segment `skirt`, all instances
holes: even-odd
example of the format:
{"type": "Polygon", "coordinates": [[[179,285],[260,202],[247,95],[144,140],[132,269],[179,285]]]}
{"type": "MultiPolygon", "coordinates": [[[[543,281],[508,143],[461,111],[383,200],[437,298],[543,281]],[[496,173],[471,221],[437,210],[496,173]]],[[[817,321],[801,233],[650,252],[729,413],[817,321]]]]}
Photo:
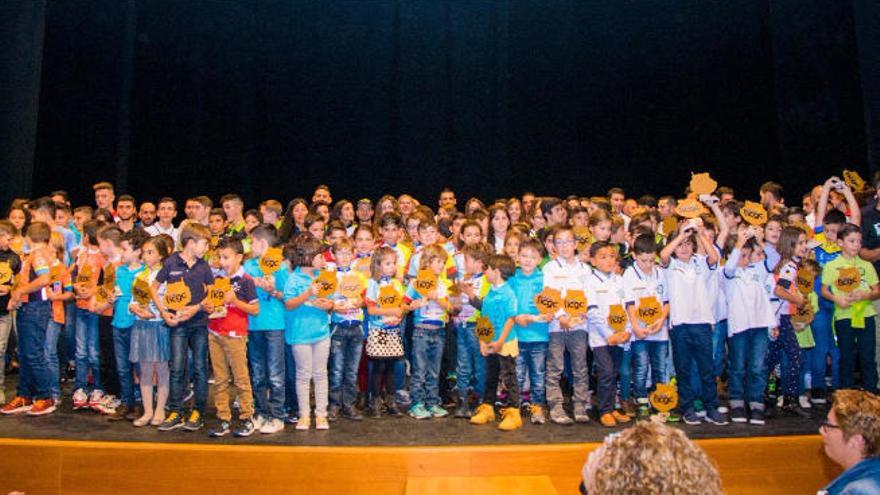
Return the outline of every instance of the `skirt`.
{"type": "Polygon", "coordinates": [[[163,321],[159,321],[137,320],[133,326],[131,336],[131,344],[129,356],[129,361],[134,362],[161,362],[170,360],[170,347],[169,330],[163,321]]]}

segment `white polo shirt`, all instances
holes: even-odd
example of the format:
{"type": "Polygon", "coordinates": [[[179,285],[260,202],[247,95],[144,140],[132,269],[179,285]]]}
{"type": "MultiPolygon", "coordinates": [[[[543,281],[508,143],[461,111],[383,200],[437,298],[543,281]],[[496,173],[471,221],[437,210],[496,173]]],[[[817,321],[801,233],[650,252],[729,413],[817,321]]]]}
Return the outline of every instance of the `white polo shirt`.
{"type": "MultiPolygon", "coordinates": [[[[650,273],[645,273],[635,263],[624,271],[623,277],[625,302],[627,307],[633,305],[638,306],[639,300],[645,297],[655,297],[662,305],[669,302],[665,271],[656,265],[650,273]]],[[[668,341],[668,321],[664,320],[661,330],[642,339],[637,339],[633,336],[634,340],[657,341],[668,341]]]]}
{"type": "MultiPolygon", "coordinates": [[[[592,271],[590,267],[574,258],[571,264],[558,257],[548,262],[542,269],[544,286],[559,290],[563,299],[569,289],[582,290],[586,295],[587,280],[592,271]]],[[[549,323],[549,333],[565,331],[561,328],[558,318],[566,314],[561,308],[549,323]]],[[[568,329],[568,331],[579,330],[587,331],[587,325],[585,321],[583,324],[568,329]]],[[[592,303],[588,299],[588,304],[592,303]]]]}
{"type": "MultiPolygon", "coordinates": [[[[625,299],[623,278],[615,273],[605,274],[597,270],[593,270],[591,275],[587,278],[586,291],[588,303],[589,342],[591,349],[608,345],[607,338],[614,334],[614,330],[607,324],[611,305],[620,305],[625,312],[625,299]]],[[[627,317],[626,331],[631,331],[630,323],[627,317]]],[[[624,348],[628,348],[628,342],[624,348]]]]}
{"type": "Polygon", "coordinates": [[[768,271],[763,262],[749,264],[743,267],[738,266],[740,261],[741,251],[735,248],[730,254],[727,264],[722,271],[724,278],[723,287],[728,304],[728,337],[753,328],[770,328],[776,326],[776,319],[771,301],[771,296],[775,281],[772,273],[768,271]]]}
{"type": "Polygon", "coordinates": [[[709,266],[706,255],[693,254],[689,260],[685,262],[673,257],[665,271],[669,294],[670,312],[670,323],[672,327],[683,324],[714,324],[713,301],[710,297],[709,285],[711,277],[715,276],[715,266],[709,266]]]}

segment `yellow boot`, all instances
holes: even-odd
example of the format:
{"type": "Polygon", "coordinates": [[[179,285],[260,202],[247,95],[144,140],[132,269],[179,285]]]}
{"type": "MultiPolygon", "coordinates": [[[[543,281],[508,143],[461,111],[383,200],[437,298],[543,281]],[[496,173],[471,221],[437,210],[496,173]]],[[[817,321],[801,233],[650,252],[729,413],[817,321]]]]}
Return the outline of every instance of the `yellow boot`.
{"type": "Polygon", "coordinates": [[[476,412],[470,419],[470,424],[481,425],[490,423],[495,421],[495,414],[494,409],[492,405],[483,403],[478,406],[476,412]]]}
{"type": "Polygon", "coordinates": [[[502,410],[502,420],[498,427],[500,430],[507,431],[511,431],[522,427],[522,421],[519,408],[511,407],[502,410]]]}

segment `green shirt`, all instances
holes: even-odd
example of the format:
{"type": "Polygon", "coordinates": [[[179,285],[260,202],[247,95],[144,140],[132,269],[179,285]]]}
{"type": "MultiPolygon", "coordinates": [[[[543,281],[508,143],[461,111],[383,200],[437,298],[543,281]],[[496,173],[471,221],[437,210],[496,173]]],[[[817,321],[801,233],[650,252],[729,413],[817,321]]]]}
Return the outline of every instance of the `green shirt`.
{"type": "MultiPolygon", "coordinates": [[[[824,265],[822,276],[822,285],[828,287],[832,294],[836,295],[845,294],[836,285],[840,270],[854,267],[860,273],[860,284],[853,290],[869,291],[872,286],[878,284],[878,274],[871,263],[859,257],[847,258],[841,255],[824,265]]],[[[846,308],[835,305],[834,321],[848,319],[861,319],[877,315],[870,301],[859,301],[846,308]]]]}

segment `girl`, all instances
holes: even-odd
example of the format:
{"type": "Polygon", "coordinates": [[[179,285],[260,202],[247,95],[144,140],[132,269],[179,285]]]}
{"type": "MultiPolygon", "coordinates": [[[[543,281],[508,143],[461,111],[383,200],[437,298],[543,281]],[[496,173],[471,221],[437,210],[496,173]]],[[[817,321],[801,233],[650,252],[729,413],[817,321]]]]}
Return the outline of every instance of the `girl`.
{"type": "MultiPolygon", "coordinates": [[[[142,259],[147,268],[135,276],[132,290],[133,296],[129,309],[137,318],[132,328],[130,352],[128,358],[132,363],[138,363],[140,371],[140,385],[144,411],[143,415],[134,421],[134,426],[140,427],[150,424],[156,427],[165,421],[165,405],[168,397],[170,373],[169,369],[170,351],[169,329],[165,324],[158,309],[151,300],[146,306],[139,303],[138,291],[146,290],[149,295],[149,289],[163,265],[163,261],[170,253],[170,246],[161,235],[146,240],[142,248],[142,259]],[[157,386],[157,398],[154,409],[153,405],[153,386],[157,386]]],[[[159,289],[160,297],[164,296],[164,283],[159,289]]]]}
{"type": "Polygon", "coordinates": [[[524,221],[521,201],[517,198],[510,198],[506,203],[507,212],[510,219],[511,224],[515,224],[524,221]]]}
{"type": "Polygon", "coordinates": [[[498,254],[504,253],[504,244],[508,230],[511,224],[511,220],[505,206],[496,204],[489,208],[489,221],[487,239],[489,244],[494,248],[494,252],[498,254]]]}
{"type": "Polygon", "coordinates": [[[588,223],[588,228],[590,232],[593,242],[605,241],[609,241],[611,237],[612,225],[611,215],[606,211],[602,209],[598,209],[590,215],[588,223]]]}
{"type": "Polygon", "coordinates": [[[323,242],[325,235],[325,229],[326,223],[321,215],[314,213],[308,213],[304,220],[305,232],[309,233],[316,239],[323,242]]]}
{"type": "Polygon", "coordinates": [[[285,313],[285,342],[292,347],[292,353],[296,368],[296,389],[299,413],[299,419],[296,425],[297,430],[308,430],[311,424],[309,384],[314,380],[315,398],[315,425],[318,430],[330,429],[327,418],[328,398],[328,381],[327,370],[330,346],[330,321],[329,312],[333,307],[333,302],[325,297],[317,297],[320,285],[316,280],[320,271],[325,265],[324,252],[327,247],[311,235],[301,234],[287,250],[286,256],[293,270],[284,289],[285,313]]]}
{"type": "Polygon", "coordinates": [[[370,361],[370,410],[374,418],[381,418],[383,401],[387,414],[396,417],[402,416],[395,399],[396,386],[395,379],[395,367],[403,359],[402,324],[404,313],[403,307],[385,307],[381,303],[382,292],[388,286],[392,287],[402,302],[404,287],[396,277],[397,271],[397,253],[389,247],[379,247],[373,255],[370,265],[370,273],[366,293],[366,302],[369,321],[366,351],[370,361]],[[385,399],[383,400],[381,389],[384,380],[385,399]]]}
{"type": "Polygon", "coordinates": [[[371,226],[357,226],[354,232],[355,256],[355,260],[353,264],[353,268],[358,271],[369,277],[371,273],[371,258],[374,247],[374,236],[371,226]]]}
{"type": "Polygon", "coordinates": [[[346,229],[346,233],[348,236],[352,236],[357,225],[355,222],[355,210],[351,201],[343,199],[335,203],[335,204],[330,214],[330,222],[337,221],[341,222],[346,229]]]}
{"type": "Polygon", "coordinates": [[[397,212],[398,207],[396,197],[389,195],[384,195],[378,200],[373,221],[373,225],[378,226],[380,219],[387,213],[397,212]]]}
{"type": "Polygon", "coordinates": [[[285,243],[294,238],[305,230],[304,219],[308,212],[308,206],[305,200],[301,198],[295,198],[288,203],[283,222],[279,230],[279,239],[285,243]]]}
{"type": "Polygon", "coordinates": [[[8,220],[10,221],[17,231],[10,241],[10,249],[18,255],[22,255],[24,251],[24,240],[23,233],[25,232],[30,220],[27,210],[22,206],[12,206],[8,212],[8,220]]]}
{"type": "Polygon", "coordinates": [[[779,361],[780,351],[788,358],[788,365],[782,367],[784,400],[782,412],[803,417],[811,416],[798,404],[798,393],[804,358],[803,352],[798,343],[795,331],[792,325],[790,315],[806,303],[806,299],[797,289],[797,273],[801,260],[806,253],[806,234],[799,228],[790,226],[782,229],[776,246],[780,260],[774,271],[776,282],[772,293],[779,299],[777,310],[778,328],[770,333],[773,340],[769,345],[767,369],[773,369],[779,361]]]}
{"type": "Polygon", "coordinates": [[[263,219],[262,214],[258,211],[260,210],[252,209],[244,212],[245,230],[246,234],[250,235],[251,231],[257,226],[263,223],[263,219]]]}
{"type": "Polygon", "coordinates": [[[503,254],[506,254],[515,260],[517,259],[520,247],[525,238],[517,231],[510,230],[507,234],[504,241],[504,250],[503,254]]]}

